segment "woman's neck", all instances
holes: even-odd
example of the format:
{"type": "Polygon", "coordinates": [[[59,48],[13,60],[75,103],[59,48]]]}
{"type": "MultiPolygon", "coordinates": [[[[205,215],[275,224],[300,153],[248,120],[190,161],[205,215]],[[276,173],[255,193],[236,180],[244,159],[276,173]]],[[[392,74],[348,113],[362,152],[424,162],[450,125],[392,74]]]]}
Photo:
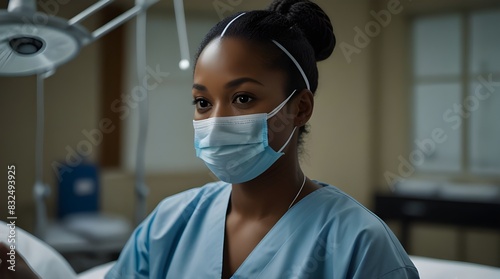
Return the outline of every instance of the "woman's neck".
{"type": "MultiPolygon", "coordinates": [[[[258,219],[266,218],[271,215],[283,215],[287,210],[299,191],[304,180],[304,175],[297,160],[291,160],[285,155],[266,171],[258,177],[248,182],[232,185],[232,190],[230,204],[230,212],[245,218],[258,219]]],[[[306,181],[304,188],[295,203],[301,199],[305,193],[311,193],[311,181],[306,181]]]]}

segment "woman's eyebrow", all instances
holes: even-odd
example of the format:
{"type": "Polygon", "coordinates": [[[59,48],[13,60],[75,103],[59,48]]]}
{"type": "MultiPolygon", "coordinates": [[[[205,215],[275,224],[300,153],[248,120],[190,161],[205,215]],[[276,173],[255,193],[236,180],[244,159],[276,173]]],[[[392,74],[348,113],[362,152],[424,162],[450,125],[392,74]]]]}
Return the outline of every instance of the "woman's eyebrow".
{"type": "MultiPolygon", "coordinates": [[[[244,83],[249,82],[258,84],[262,86],[264,86],[262,83],[254,79],[247,77],[243,77],[231,81],[226,84],[225,87],[226,88],[231,88],[236,87],[244,83]]],[[[194,83],[192,87],[194,89],[200,91],[207,91],[207,88],[203,85],[194,83]]]]}
{"type": "Polygon", "coordinates": [[[231,88],[236,87],[244,83],[249,82],[258,84],[263,86],[264,85],[260,82],[254,79],[247,77],[244,77],[240,78],[233,80],[229,82],[224,86],[227,88],[231,88]]]}
{"type": "Polygon", "coordinates": [[[192,88],[196,90],[203,91],[207,91],[206,87],[200,84],[195,84],[197,83],[193,84],[192,88]]]}

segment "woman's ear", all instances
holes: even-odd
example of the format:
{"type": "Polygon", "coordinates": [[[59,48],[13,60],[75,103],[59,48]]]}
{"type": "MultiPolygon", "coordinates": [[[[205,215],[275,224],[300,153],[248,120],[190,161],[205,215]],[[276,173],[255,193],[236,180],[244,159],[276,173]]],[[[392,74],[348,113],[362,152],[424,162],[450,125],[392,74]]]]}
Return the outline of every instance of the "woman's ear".
{"type": "Polygon", "coordinates": [[[314,96],[311,91],[307,89],[302,89],[297,96],[294,101],[296,108],[297,113],[294,121],[294,125],[298,127],[304,126],[308,122],[311,117],[313,112],[314,102],[314,96]]]}

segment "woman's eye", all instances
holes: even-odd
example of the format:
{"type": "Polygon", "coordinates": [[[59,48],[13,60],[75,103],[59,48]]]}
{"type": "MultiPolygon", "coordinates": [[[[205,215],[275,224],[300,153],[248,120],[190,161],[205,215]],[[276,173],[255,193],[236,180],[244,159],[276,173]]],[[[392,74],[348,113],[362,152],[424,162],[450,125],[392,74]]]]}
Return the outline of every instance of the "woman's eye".
{"type": "Polygon", "coordinates": [[[245,104],[251,101],[252,100],[254,99],[246,95],[242,95],[237,97],[236,96],[235,102],[239,104],[245,104]]]}
{"type": "Polygon", "coordinates": [[[207,100],[199,98],[200,99],[197,99],[193,100],[193,104],[195,105],[197,109],[204,109],[210,106],[210,104],[207,100]]]}

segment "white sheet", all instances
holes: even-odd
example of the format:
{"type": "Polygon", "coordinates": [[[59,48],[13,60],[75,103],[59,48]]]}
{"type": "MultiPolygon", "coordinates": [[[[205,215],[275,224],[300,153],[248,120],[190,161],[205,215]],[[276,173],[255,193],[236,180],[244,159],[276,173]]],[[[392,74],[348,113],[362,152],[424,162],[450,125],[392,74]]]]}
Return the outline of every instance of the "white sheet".
{"type": "Polygon", "coordinates": [[[464,262],[453,261],[430,258],[415,256],[411,256],[411,259],[417,268],[422,279],[500,279],[500,268],[498,268],[482,265],[464,262]]]}
{"type": "MultiPolygon", "coordinates": [[[[60,278],[71,279],[78,277],[72,268],[64,258],[55,250],[51,247],[32,235],[17,226],[15,229],[16,242],[15,243],[17,251],[22,254],[24,258],[28,263],[36,272],[41,278],[60,278]]],[[[7,241],[10,229],[5,222],[0,221],[0,241],[10,244],[7,241]]]]}

